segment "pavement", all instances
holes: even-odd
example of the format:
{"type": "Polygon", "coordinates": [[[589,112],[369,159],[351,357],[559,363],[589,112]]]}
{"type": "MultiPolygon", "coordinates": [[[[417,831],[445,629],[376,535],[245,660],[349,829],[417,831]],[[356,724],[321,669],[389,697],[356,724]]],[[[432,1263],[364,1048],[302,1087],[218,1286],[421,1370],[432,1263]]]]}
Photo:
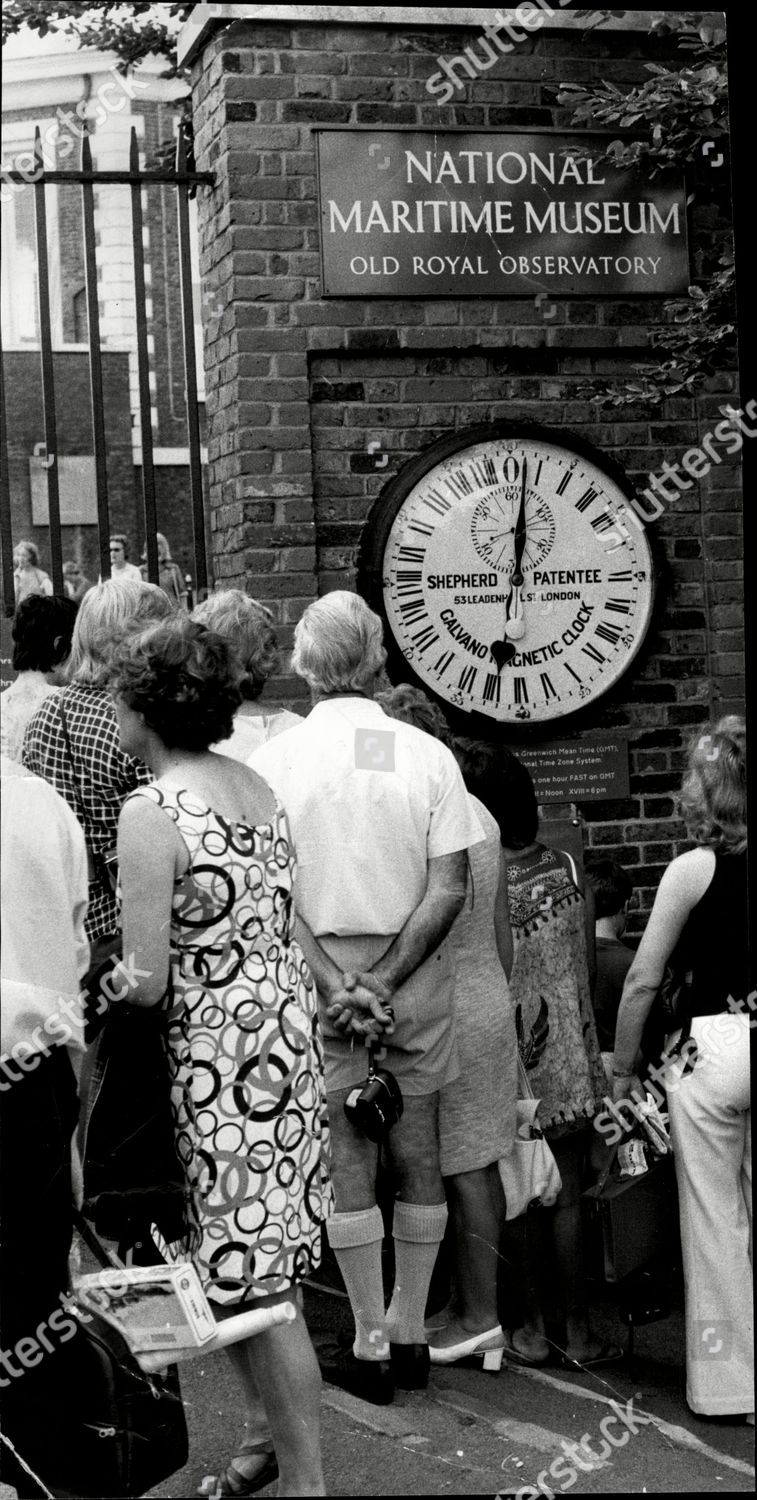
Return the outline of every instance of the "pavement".
{"type": "MultiPolygon", "coordinates": [[[[419,1495],[498,1495],[647,1493],[754,1492],[754,1428],[734,1421],[707,1421],[692,1415],[685,1402],[683,1310],[680,1282],[674,1278],[670,1315],[634,1328],[632,1357],[600,1369],[571,1372],[558,1366],[535,1370],[503,1366],[499,1374],[484,1373],[474,1360],[433,1370],[425,1392],[399,1392],[390,1407],[375,1407],[329,1385],[322,1388],[323,1448],[327,1493],[331,1496],[419,1495]]],[[[230,1363],[222,1352],[182,1365],[181,1381],[190,1437],[188,1465],[150,1493],[173,1500],[197,1495],[207,1477],[223,1471],[240,1437],[240,1397],[230,1363]]],[[[306,1315],[315,1343],[351,1329],[349,1306],[333,1268],[323,1268],[320,1288],[305,1287],[306,1315]]],[[[619,1293],[598,1280],[590,1282],[593,1331],[628,1348],[629,1331],[619,1317],[619,1293]]],[[[0,1484],[0,1500],[9,1500],[14,1492],[0,1484]]],[[[259,1493],[275,1496],[275,1483],[259,1493]]],[[[505,1288],[503,1316],[509,1313],[505,1288]]]]}
{"type": "MultiPolygon", "coordinates": [[[[329,1385],[323,1389],[323,1454],[329,1496],[537,1494],[558,1494],[754,1492],[754,1427],[732,1422],[709,1422],[694,1416],[685,1404],[683,1365],[684,1331],[680,1299],[667,1318],[635,1329],[633,1358],[595,1371],[569,1372],[558,1367],[535,1371],[503,1366],[498,1374],[483,1373],[475,1362],[433,1369],[426,1392],[398,1393],[391,1407],[375,1407],[329,1385]],[[609,1417],[606,1442],[599,1427],[609,1417]]],[[[205,1476],[220,1472],[232,1454],[240,1405],[232,1375],[222,1355],[186,1366],[182,1382],[190,1430],[190,1462],[184,1470],[151,1493],[159,1497],[182,1497],[196,1494],[205,1476]]],[[[350,1328],[349,1306],[339,1294],[306,1289],[306,1315],[315,1341],[350,1328]]],[[[591,1322],[596,1333],[627,1346],[629,1330],[620,1323],[615,1292],[595,1286],[591,1322]]],[[[275,1484],[262,1493],[275,1495],[275,1484]]]]}

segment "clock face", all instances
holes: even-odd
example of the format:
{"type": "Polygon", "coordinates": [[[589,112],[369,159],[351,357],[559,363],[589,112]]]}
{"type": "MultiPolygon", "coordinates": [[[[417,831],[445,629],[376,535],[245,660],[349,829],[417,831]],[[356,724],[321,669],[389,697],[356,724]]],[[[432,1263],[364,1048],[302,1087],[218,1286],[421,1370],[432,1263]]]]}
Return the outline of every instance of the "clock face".
{"type": "Polygon", "coordinates": [[[461,711],[476,712],[506,724],[536,725],[574,713],[606,692],[625,673],[647,630],[653,605],[653,560],[643,527],[627,504],[631,491],[615,468],[583,443],[561,441],[559,435],[495,428],[437,443],[395,480],[369,520],[364,546],[364,577],[398,647],[420,684],[461,711]]]}

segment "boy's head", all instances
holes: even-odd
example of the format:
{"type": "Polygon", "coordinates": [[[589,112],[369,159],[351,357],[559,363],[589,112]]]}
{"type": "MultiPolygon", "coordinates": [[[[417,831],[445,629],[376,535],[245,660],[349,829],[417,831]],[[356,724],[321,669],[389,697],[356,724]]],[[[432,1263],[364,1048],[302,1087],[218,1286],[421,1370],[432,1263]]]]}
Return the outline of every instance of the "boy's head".
{"type": "Polygon", "coordinates": [[[627,906],[633,891],[632,881],[625,868],[612,858],[597,853],[589,852],[584,858],[584,873],[594,892],[596,920],[615,919],[614,926],[618,936],[625,928],[627,906]]]}

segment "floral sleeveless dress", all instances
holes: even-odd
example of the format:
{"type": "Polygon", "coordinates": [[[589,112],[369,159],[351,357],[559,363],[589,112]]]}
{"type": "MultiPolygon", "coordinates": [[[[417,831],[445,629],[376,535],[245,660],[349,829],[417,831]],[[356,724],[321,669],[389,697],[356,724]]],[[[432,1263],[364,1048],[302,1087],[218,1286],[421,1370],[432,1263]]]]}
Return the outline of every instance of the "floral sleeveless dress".
{"type": "Polygon", "coordinates": [[[507,864],[508,898],[514,948],[510,993],[514,1006],[519,1048],[534,1096],[540,1100],[539,1121],[545,1133],[552,1138],[586,1127],[601,1106],[607,1086],[591,1002],[586,944],[584,899],[556,854],[542,845],[533,854],[507,864]]]}
{"type": "Polygon", "coordinates": [[[168,1044],[177,1150],[186,1173],[188,1239],[170,1251],[193,1257],[210,1300],[218,1304],[244,1304],[259,1296],[279,1292],[310,1274],[320,1262],[320,1227],[331,1208],[326,1156],[328,1132],[315,987],[302,951],[292,937],[295,857],[284,810],[278,806],[272,822],[253,826],[231,822],[207,807],[194,793],[150,785],[132,794],[149,798],[173,819],[190,855],[189,869],[176,883],[171,920],[171,967],[174,993],[169,1018],[168,1044]]]}

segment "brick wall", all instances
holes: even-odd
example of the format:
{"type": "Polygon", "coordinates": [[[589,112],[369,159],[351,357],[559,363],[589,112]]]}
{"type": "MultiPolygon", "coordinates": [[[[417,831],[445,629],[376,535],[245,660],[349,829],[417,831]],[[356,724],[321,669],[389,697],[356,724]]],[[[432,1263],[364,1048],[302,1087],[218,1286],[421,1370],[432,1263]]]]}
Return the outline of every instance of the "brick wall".
{"type": "MultiPolygon", "coordinates": [[[[587,36],[542,30],[439,107],[424,85],[443,57],[459,56],[477,34],[435,29],[239,23],[213,36],[193,72],[197,165],[216,173],[216,186],[200,204],[203,277],[226,305],[206,344],[211,520],[217,581],[246,587],[276,608],[285,645],[306,603],[327,589],[354,586],[356,552],[365,516],[386,482],[405,461],[446,432],[503,417],[543,422],[582,435],[619,461],[643,487],[664,460],[678,458],[720,419],[719,405],[734,395],[735,379],[725,374],[695,399],[681,397],[609,415],[586,398],[612,378],[633,377],[633,363],[647,356],[652,331],[665,317],[662,299],[557,301],[547,321],[533,299],[322,300],[313,128],[323,124],[498,127],[568,126],[569,114],[553,103],[558,82],[604,78],[620,85],[644,79],[643,62],[673,57],[671,41],[622,32],[587,36]],[[375,442],[389,461],[377,469],[375,442]]],[[[686,737],[713,714],[743,707],[741,606],[741,505],[738,468],[727,458],[674,503],[653,527],[668,563],[657,619],[629,678],[581,721],[586,732],[610,727],[631,735],[630,799],[584,806],[589,842],[613,852],[633,870],[642,911],[647,909],[660,874],[685,837],[674,804],[686,737]]],[[[713,206],[705,204],[689,224],[693,268],[709,264],[713,206]]],[[[303,689],[287,678],[273,685],[281,698],[303,689]]]]}

